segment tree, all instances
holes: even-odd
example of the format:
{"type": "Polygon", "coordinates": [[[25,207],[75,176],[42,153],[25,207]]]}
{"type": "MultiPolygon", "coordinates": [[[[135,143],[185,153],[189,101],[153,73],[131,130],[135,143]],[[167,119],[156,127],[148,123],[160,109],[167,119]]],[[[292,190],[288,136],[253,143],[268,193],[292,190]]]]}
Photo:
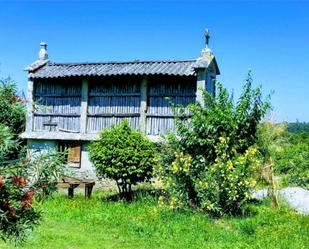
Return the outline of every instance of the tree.
{"type": "Polygon", "coordinates": [[[292,122],[288,123],[287,128],[288,131],[291,132],[295,133],[304,132],[309,132],[309,123],[307,122],[300,122],[297,120],[296,122],[292,122]]]}
{"type": "Polygon", "coordinates": [[[9,78],[5,79],[1,79],[0,82],[0,124],[1,124],[9,128],[12,134],[13,138],[18,145],[11,149],[11,152],[6,155],[12,159],[16,159],[21,150],[23,141],[18,136],[23,132],[25,128],[26,112],[25,100],[19,97],[17,93],[17,88],[15,82],[9,78]]]}
{"type": "Polygon", "coordinates": [[[256,182],[254,173],[259,163],[256,157],[256,148],[254,148],[257,138],[257,126],[270,106],[269,98],[263,101],[260,87],[252,88],[252,78],[249,74],[242,93],[235,105],[233,98],[221,84],[217,83],[218,94],[214,97],[205,91],[203,104],[198,102],[188,106],[191,118],[187,119],[183,116],[185,109],[175,107],[175,113],[179,116],[176,122],[177,132],[177,137],[167,140],[171,147],[176,149],[173,155],[163,155],[162,166],[158,168],[159,176],[164,184],[171,201],[177,207],[193,207],[207,211],[216,215],[240,213],[250,196],[250,192],[256,182]]]}
{"type": "Polygon", "coordinates": [[[115,180],[121,197],[123,197],[127,200],[131,200],[132,196],[132,186],[138,182],[149,181],[152,176],[152,169],[155,164],[155,149],[153,143],[147,139],[139,132],[131,129],[127,120],[123,120],[119,126],[114,126],[110,129],[112,130],[106,129],[101,132],[99,140],[91,143],[89,147],[89,156],[96,169],[97,174],[99,178],[106,177],[115,180]]]}
{"type": "Polygon", "coordinates": [[[65,154],[54,151],[42,154],[38,154],[30,159],[25,153],[20,153],[20,151],[27,151],[22,141],[19,137],[20,133],[25,129],[25,107],[22,99],[17,96],[16,85],[9,79],[1,80],[0,87],[0,238],[6,240],[23,241],[26,237],[28,231],[32,229],[39,221],[42,213],[33,206],[34,199],[43,200],[55,190],[55,183],[60,176],[63,175],[66,170],[64,163],[65,154]]]}
{"type": "Polygon", "coordinates": [[[24,104],[26,101],[18,96],[17,91],[16,83],[9,78],[7,78],[0,80],[0,100],[1,98],[0,107],[0,123],[8,127],[10,127],[14,134],[14,135],[19,134],[25,130],[26,109],[24,104]]]}

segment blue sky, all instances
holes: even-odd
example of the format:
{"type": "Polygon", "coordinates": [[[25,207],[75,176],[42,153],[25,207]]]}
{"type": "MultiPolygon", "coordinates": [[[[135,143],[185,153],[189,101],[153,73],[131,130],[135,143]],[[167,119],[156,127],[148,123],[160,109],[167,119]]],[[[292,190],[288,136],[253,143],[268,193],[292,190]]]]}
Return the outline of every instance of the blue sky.
{"type": "Polygon", "coordinates": [[[57,62],[111,61],[177,59],[196,59],[204,45],[204,28],[208,27],[211,33],[210,46],[217,59],[221,72],[218,78],[229,90],[234,90],[235,96],[239,95],[244,80],[249,69],[253,71],[255,85],[262,85],[264,94],[275,91],[272,97],[273,112],[278,121],[289,120],[309,121],[309,1],[243,1],[159,1],[121,1],[0,1],[0,77],[11,76],[17,83],[20,90],[26,90],[27,78],[26,73],[21,70],[33,61],[37,59],[40,41],[47,41],[50,60],[57,62]]]}

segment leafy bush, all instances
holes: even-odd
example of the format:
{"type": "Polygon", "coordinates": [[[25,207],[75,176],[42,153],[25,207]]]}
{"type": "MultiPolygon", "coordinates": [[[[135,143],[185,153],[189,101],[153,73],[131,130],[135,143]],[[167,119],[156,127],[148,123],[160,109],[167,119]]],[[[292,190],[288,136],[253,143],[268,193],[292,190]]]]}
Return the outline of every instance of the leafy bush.
{"type": "Polygon", "coordinates": [[[0,123],[10,128],[14,135],[17,135],[24,131],[25,127],[26,109],[22,99],[17,95],[16,84],[9,78],[0,80],[0,123]]]}
{"type": "Polygon", "coordinates": [[[15,149],[17,145],[13,139],[13,135],[10,129],[6,126],[2,124],[0,124],[0,164],[4,163],[7,159],[8,155],[12,149],[15,149]]]}
{"type": "Polygon", "coordinates": [[[270,171],[274,168],[272,174],[280,175],[281,179],[281,183],[290,185],[292,184],[309,189],[309,133],[303,132],[286,132],[288,125],[285,123],[280,123],[276,124],[270,120],[259,125],[258,134],[258,146],[263,158],[264,170],[262,171],[264,180],[269,184],[271,179],[266,179],[274,177],[270,175],[270,171]]]}
{"type": "Polygon", "coordinates": [[[90,159],[96,168],[96,171],[99,178],[105,177],[110,178],[116,181],[120,195],[128,200],[131,200],[131,186],[137,183],[149,180],[152,176],[152,169],[155,163],[155,149],[153,143],[147,139],[139,132],[131,129],[127,121],[123,120],[119,126],[113,126],[111,130],[106,129],[101,132],[99,140],[91,143],[89,147],[89,155],[90,159]]]}
{"type": "Polygon", "coordinates": [[[168,144],[177,151],[173,155],[169,153],[161,158],[158,174],[164,185],[169,197],[169,201],[172,207],[193,207],[204,210],[216,215],[229,214],[237,214],[241,212],[248,199],[250,190],[255,184],[254,173],[259,164],[255,155],[256,149],[252,148],[256,141],[257,126],[269,107],[269,100],[262,100],[261,88],[252,89],[252,79],[249,73],[242,95],[235,105],[232,97],[222,85],[218,83],[218,95],[214,97],[204,91],[204,105],[200,103],[193,104],[188,107],[192,116],[190,120],[182,119],[182,113],[186,113],[184,109],[180,109],[180,113],[176,123],[178,136],[169,136],[168,144]]]}
{"type": "Polygon", "coordinates": [[[13,164],[0,165],[0,234],[3,239],[23,240],[27,236],[27,231],[33,228],[38,222],[41,216],[40,212],[33,207],[33,203],[34,199],[39,200],[45,200],[52,192],[56,190],[55,183],[58,180],[57,176],[63,175],[65,167],[64,166],[64,158],[63,153],[53,151],[49,151],[39,156],[35,159],[30,161],[25,159],[13,164]]]}
{"type": "Polygon", "coordinates": [[[263,167],[261,168],[260,177],[261,182],[267,185],[270,189],[269,194],[271,195],[272,203],[272,207],[278,207],[279,205],[277,193],[278,184],[275,178],[274,170],[275,164],[275,159],[278,154],[282,148],[282,146],[285,141],[283,135],[286,129],[286,124],[282,123],[283,124],[276,124],[274,120],[269,120],[262,123],[258,126],[258,130],[257,134],[258,134],[257,144],[260,156],[262,160],[263,167]]]}
{"type": "Polygon", "coordinates": [[[33,228],[39,221],[41,213],[33,207],[33,203],[34,199],[42,200],[53,191],[55,190],[55,183],[57,176],[62,175],[64,170],[64,154],[52,151],[39,155],[31,160],[24,158],[18,158],[14,160],[7,160],[10,150],[16,148],[17,144],[9,128],[0,123],[0,237],[5,240],[8,239],[20,241],[26,238],[27,232],[33,228]]]}
{"type": "Polygon", "coordinates": [[[43,200],[55,190],[55,183],[60,176],[64,174],[65,170],[64,163],[65,154],[54,151],[49,151],[48,153],[33,155],[28,155],[31,160],[28,160],[26,156],[26,148],[23,141],[19,138],[20,133],[24,131],[25,125],[25,117],[26,109],[24,103],[26,101],[18,97],[15,83],[9,79],[0,80],[0,179],[0,237],[3,239],[10,239],[19,241],[25,239],[28,230],[31,230],[38,222],[41,216],[40,212],[33,207],[33,199],[43,200]]]}
{"type": "Polygon", "coordinates": [[[10,129],[14,143],[18,143],[12,148],[11,148],[9,153],[6,154],[9,159],[16,159],[20,153],[25,151],[22,149],[23,141],[19,138],[19,134],[24,131],[25,127],[26,112],[26,108],[24,102],[26,102],[17,95],[17,90],[15,82],[9,78],[4,79],[0,79],[0,124],[4,125],[10,129]]]}
{"type": "Polygon", "coordinates": [[[257,158],[256,153],[257,151],[255,147],[251,147],[242,154],[237,153],[232,147],[234,154],[227,154],[225,150],[229,150],[227,143],[228,138],[221,137],[220,142],[216,146],[217,156],[213,164],[205,165],[203,171],[196,172],[191,155],[186,155],[181,151],[175,153],[175,160],[171,163],[164,167],[160,166],[156,168],[159,175],[159,179],[162,180],[164,189],[168,193],[169,199],[168,201],[170,208],[182,208],[191,207],[196,208],[202,211],[206,211],[215,216],[225,214],[239,214],[250,197],[250,193],[256,184],[256,174],[261,166],[260,162],[257,158]]]}
{"type": "Polygon", "coordinates": [[[282,150],[276,155],[275,164],[275,171],[279,174],[283,175],[287,184],[292,184],[309,189],[309,133],[285,133],[285,142],[282,146],[282,150]]]}

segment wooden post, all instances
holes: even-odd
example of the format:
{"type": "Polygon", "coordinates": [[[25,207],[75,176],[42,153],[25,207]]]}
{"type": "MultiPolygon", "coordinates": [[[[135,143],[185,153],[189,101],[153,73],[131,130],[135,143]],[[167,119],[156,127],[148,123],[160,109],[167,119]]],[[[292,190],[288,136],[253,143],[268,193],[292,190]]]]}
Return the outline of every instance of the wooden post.
{"type": "Polygon", "coordinates": [[[34,100],[33,96],[34,84],[33,79],[28,78],[28,83],[27,96],[28,98],[26,120],[26,132],[32,132],[34,129],[33,125],[34,123],[34,105],[33,100],[34,100]]]}
{"type": "Polygon", "coordinates": [[[87,122],[88,104],[88,99],[89,83],[87,79],[83,79],[82,81],[81,98],[81,108],[80,125],[80,133],[87,133],[87,122]]]}
{"type": "Polygon", "coordinates": [[[94,184],[92,183],[88,184],[90,183],[86,183],[85,186],[85,198],[87,199],[91,198],[91,195],[93,187],[94,184]]]}
{"type": "Polygon", "coordinates": [[[140,94],[140,131],[146,134],[146,127],[147,127],[146,123],[147,101],[147,95],[148,81],[146,76],[142,79],[140,87],[141,96],[140,94]]]}
{"type": "Polygon", "coordinates": [[[74,196],[74,186],[70,184],[69,188],[68,189],[68,196],[69,198],[73,198],[74,196]]]}

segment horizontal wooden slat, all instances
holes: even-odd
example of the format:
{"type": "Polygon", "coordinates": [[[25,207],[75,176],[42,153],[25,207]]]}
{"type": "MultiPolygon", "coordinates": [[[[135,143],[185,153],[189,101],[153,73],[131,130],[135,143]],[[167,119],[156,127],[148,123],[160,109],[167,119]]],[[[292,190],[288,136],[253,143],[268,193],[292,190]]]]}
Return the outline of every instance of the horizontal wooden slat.
{"type": "Polygon", "coordinates": [[[151,97],[160,97],[164,98],[173,97],[190,97],[195,98],[196,96],[196,94],[188,93],[189,94],[181,93],[169,93],[165,95],[163,95],[160,93],[149,93],[148,96],[151,97]]]}
{"type": "Polygon", "coordinates": [[[44,97],[57,97],[61,98],[68,97],[81,97],[81,94],[37,94],[33,95],[37,98],[44,97]]]}
{"type": "Polygon", "coordinates": [[[91,117],[139,117],[140,115],[140,113],[113,113],[115,114],[111,113],[99,113],[95,114],[89,114],[86,116],[91,117]]]}
{"type": "Polygon", "coordinates": [[[91,93],[90,92],[89,97],[131,97],[138,96],[136,97],[140,96],[140,93],[103,93],[97,92],[99,93],[91,93]]]}
{"type": "MultiPolygon", "coordinates": [[[[152,113],[148,113],[147,115],[146,113],[146,117],[151,117],[166,118],[176,118],[177,116],[173,114],[166,114],[152,113]]],[[[182,115],[180,116],[178,117],[189,118],[193,115],[182,115]]]]}
{"type": "Polygon", "coordinates": [[[80,114],[66,113],[68,114],[60,113],[40,113],[36,112],[35,111],[34,116],[52,116],[67,117],[80,117],[80,114]]]}
{"type": "Polygon", "coordinates": [[[43,122],[43,126],[57,126],[58,124],[57,123],[53,123],[43,122]]]}

